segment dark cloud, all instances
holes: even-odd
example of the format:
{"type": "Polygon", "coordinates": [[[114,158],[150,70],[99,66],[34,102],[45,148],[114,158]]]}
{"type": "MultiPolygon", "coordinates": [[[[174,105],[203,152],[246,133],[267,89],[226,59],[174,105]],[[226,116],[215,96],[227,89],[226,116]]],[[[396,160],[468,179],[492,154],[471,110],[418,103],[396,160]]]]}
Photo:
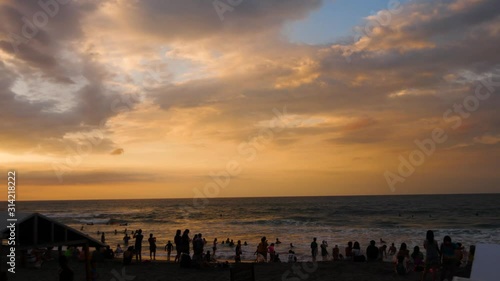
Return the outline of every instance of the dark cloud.
{"type": "Polygon", "coordinates": [[[96,170],[92,171],[71,171],[63,174],[60,182],[54,171],[23,171],[22,182],[26,185],[39,185],[43,186],[50,185],[60,185],[65,184],[78,185],[110,183],[121,183],[142,182],[146,181],[151,182],[158,180],[158,176],[156,175],[145,173],[136,173],[129,171],[124,172],[116,171],[109,171],[96,170]]]}
{"type": "Polygon", "coordinates": [[[263,0],[243,1],[231,10],[224,13],[224,21],[221,20],[214,6],[215,1],[209,0],[187,1],[172,1],[150,0],[149,1],[127,2],[127,4],[116,2],[117,8],[121,9],[123,13],[122,18],[128,22],[130,26],[141,32],[147,31],[149,33],[168,40],[200,40],[215,37],[224,37],[231,36],[231,40],[263,32],[278,31],[285,22],[303,18],[311,11],[320,7],[323,1],[319,0],[302,1],[298,0],[263,0]]]}

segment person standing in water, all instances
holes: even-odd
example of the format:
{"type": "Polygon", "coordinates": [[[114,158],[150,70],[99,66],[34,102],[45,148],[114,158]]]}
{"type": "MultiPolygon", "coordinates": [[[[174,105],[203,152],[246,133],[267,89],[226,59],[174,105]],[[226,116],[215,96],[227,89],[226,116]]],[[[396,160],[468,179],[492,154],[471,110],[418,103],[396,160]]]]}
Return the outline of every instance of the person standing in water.
{"type": "Polygon", "coordinates": [[[173,246],[170,240],[169,240],[165,247],[165,249],[167,252],[167,261],[171,261],[170,260],[171,253],[173,246]]]}
{"type": "Polygon", "coordinates": [[[328,246],[327,241],[323,240],[321,246],[320,244],[321,250],[322,260],[325,261],[327,261],[328,257],[328,253],[327,248],[328,246]]]}
{"type": "Polygon", "coordinates": [[[318,252],[318,245],[316,241],[318,239],[314,238],[313,237],[313,241],[311,243],[310,248],[311,246],[312,261],[314,262],[316,261],[316,257],[318,252]]]}
{"type": "Polygon", "coordinates": [[[240,263],[241,261],[242,250],[241,248],[242,244],[241,246],[241,241],[239,240],[238,239],[235,251],[235,261],[236,263],[240,263]]]}
{"type": "Polygon", "coordinates": [[[215,238],[213,242],[212,252],[212,256],[215,257],[216,251],[217,250],[217,246],[218,242],[217,243],[217,238],[215,238]]]}

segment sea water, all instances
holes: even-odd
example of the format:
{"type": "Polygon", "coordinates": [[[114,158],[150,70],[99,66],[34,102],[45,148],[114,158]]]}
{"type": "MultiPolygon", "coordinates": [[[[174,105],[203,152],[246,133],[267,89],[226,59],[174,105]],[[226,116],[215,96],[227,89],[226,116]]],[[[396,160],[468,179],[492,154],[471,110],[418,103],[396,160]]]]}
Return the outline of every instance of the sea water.
{"type": "MultiPolygon", "coordinates": [[[[190,238],[201,232],[208,242],[204,250],[211,250],[213,239],[218,237],[217,258],[231,260],[234,256],[234,248],[219,243],[228,238],[235,241],[247,242],[248,246],[243,247],[243,260],[255,260],[254,253],[261,237],[266,236],[270,244],[278,238],[282,243],[276,246],[276,251],[281,255],[281,259],[285,261],[291,242],[299,259],[303,261],[310,260],[310,243],[315,236],[319,242],[326,240],[329,245],[329,253],[334,245],[338,245],[342,252],[348,241],[359,241],[364,250],[372,239],[380,246],[380,238],[389,244],[394,242],[397,248],[404,241],[411,250],[415,246],[422,247],[427,229],[434,230],[436,238],[440,243],[445,235],[451,236],[454,242],[460,242],[467,247],[477,243],[500,243],[500,194],[462,195],[363,196],[309,197],[237,198],[211,198],[202,204],[189,199],[107,200],[67,201],[41,201],[21,202],[19,208],[24,212],[38,212],[79,230],[99,240],[100,236],[97,232],[105,232],[106,242],[114,249],[118,243],[122,245],[125,228],[130,233],[141,228],[144,234],[143,249],[143,258],[149,256],[147,239],[152,232],[157,240],[157,258],[165,260],[166,254],[164,247],[168,240],[173,241],[176,229],[190,229],[190,238]]],[[[133,245],[133,238],[129,245],[133,245]]]]}

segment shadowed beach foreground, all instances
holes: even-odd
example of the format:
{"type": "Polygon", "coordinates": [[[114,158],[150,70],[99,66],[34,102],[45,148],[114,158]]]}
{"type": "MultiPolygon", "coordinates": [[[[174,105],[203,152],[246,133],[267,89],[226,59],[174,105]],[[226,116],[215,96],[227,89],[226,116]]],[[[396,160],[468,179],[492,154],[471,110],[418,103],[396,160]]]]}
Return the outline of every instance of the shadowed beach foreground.
{"type": "MultiPolygon", "coordinates": [[[[328,280],[349,281],[353,280],[362,281],[409,280],[415,281],[420,279],[420,273],[411,272],[405,276],[399,276],[394,273],[392,264],[379,262],[365,263],[356,263],[348,261],[340,262],[319,262],[316,267],[311,263],[261,263],[255,265],[255,275],[257,281],[286,280],[292,281],[307,280],[328,280]]],[[[207,269],[181,268],[177,264],[160,261],[150,263],[134,264],[124,267],[119,260],[102,262],[98,266],[98,280],[112,281],[116,280],[123,281],[140,281],[145,280],[150,281],[179,280],[230,280],[230,269],[214,268],[207,269]]],[[[19,268],[15,274],[9,274],[9,280],[37,280],[42,281],[57,280],[59,270],[57,261],[51,261],[43,264],[42,269],[28,268],[19,268]]],[[[71,261],[70,266],[75,273],[75,281],[85,281],[84,265],[76,261],[71,261]]],[[[456,275],[466,277],[470,276],[470,269],[463,269],[456,275]]]]}

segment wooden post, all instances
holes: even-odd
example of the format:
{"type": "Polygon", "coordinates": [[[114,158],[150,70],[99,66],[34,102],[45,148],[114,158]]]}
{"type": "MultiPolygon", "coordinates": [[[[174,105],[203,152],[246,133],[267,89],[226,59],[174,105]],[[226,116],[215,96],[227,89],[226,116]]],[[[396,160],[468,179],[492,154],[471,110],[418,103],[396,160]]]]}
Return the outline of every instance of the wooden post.
{"type": "Polygon", "coordinates": [[[34,216],[33,231],[33,243],[35,247],[38,247],[38,216],[36,215],[34,216]]]}
{"type": "Polygon", "coordinates": [[[55,240],[54,237],[54,224],[55,223],[51,222],[51,241],[53,244],[55,240]]]}
{"type": "Polygon", "coordinates": [[[84,265],[85,263],[86,279],[88,281],[92,281],[92,275],[90,263],[89,246],[87,241],[84,246],[85,258],[84,265]]]}

